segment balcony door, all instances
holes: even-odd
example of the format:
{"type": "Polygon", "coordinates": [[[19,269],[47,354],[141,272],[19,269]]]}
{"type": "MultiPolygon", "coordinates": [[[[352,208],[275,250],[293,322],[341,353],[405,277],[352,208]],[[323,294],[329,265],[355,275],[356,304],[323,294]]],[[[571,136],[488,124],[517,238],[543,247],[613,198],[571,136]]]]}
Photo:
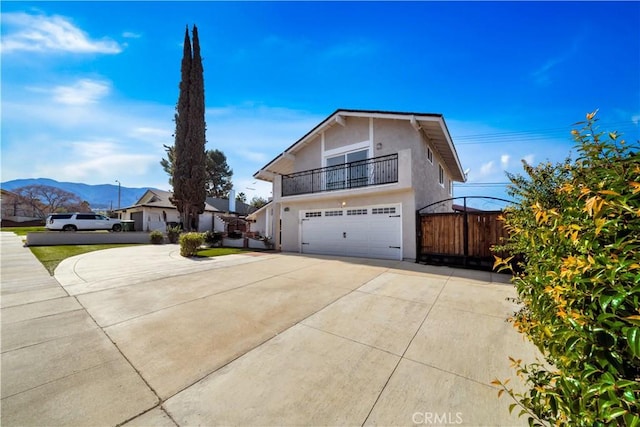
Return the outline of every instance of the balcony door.
{"type": "Polygon", "coordinates": [[[326,158],[326,163],[327,169],[325,173],[326,190],[331,190],[360,187],[368,184],[368,165],[366,161],[368,158],[368,149],[363,149],[326,158]]]}

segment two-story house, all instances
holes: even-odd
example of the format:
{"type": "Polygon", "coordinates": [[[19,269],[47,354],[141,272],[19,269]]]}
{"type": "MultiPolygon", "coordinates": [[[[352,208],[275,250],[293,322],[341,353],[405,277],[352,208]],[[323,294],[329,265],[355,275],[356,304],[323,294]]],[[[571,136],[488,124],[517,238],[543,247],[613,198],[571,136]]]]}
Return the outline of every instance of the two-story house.
{"type": "MultiPolygon", "coordinates": [[[[250,216],[256,220],[251,229],[272,237],[276,248],[291,252],[405,260],[414,260],[416,256],[416,210],[434,202],[452,198],[453,181],[464,182],[465,176],[442,114],[436,114],[351,110],[336,111],[253,175],[256,179],[272,182],[272,201],[250,216]]],[[[443,209],[451,210],[451,202],[443,204],[443,209]]]]}

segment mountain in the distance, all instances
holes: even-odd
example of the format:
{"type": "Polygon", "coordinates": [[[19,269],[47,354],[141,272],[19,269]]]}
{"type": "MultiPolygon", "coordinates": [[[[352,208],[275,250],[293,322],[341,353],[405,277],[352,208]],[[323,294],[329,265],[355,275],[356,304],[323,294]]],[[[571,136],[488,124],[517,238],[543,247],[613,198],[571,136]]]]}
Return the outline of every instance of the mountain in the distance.
{"type": "MultiPolygon", "coordinates": [[[[118,207],[118,184],[112,184],[90,185],[82,183],[60,182],[52,179],[44,178],[18,179],[0,183],[0,188],[10,191],[28,185],[44,185],[61,189],[77,195],[80,199],[89,202],[92,209],[108,209],[112,207],[115,209],[118,207]]],[[[139,199],[149,188],[133,188],[120,186],[120,207],[126,207],[135,204],[139,199]]]]}

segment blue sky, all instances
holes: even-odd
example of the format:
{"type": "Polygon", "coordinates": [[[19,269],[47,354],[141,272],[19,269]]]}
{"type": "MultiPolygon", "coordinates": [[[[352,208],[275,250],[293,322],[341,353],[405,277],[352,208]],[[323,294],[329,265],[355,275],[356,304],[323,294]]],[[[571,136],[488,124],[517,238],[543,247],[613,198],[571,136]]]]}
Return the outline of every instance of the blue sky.
{"type": "Polygon", "coordinates": [[[92,184],[121,182],[123,186],[168,188],[167,177],[159,165],[164,145],[172,144],[185,25],[198,25],[204,67],[208,148],[223,150],[234,172],[234,187],[250,196],[270,196],[270,184],[254,180],[253,173],[338,108],[443,113],[465,170],[469,169],[469,184],[455,186],[455,196],[483,194],[504,197],[504,186],[484,184],[506,182],[504,171],[520,172],[520,158],[533,162],[562,160],[571,153],[571,126],[597,107],[603,130],[620,130],[630,142],[640,140],[640,2],[138,2],[2,2],[1,20],[2,100],[2,180],[43,177],[92,184]]]}

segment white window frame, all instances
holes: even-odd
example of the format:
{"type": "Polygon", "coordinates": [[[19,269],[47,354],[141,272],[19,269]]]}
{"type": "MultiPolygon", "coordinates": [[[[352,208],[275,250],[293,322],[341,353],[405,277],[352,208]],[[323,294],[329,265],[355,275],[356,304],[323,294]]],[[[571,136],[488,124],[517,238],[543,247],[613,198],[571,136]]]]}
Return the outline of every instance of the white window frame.
{"type": "MultiPolygon", "coordinates": [[[[373,152],[373,148],[371,140],[368,140],[357,143],[343,146],[328,150],[324,150],[322,160],[322,168],[327,167],[327,159],[339,156],[344,156],[346,165],[346,157],[350,154],[355,152],[367,150],[367,159],[372,158],[373,152]]],[[[372,176],[368,176],[369,182],[372,182],[373,178],[372,176]]],[[[327,186],[326,181],[323,186],[327,186]]],[[[345,181],[347,176],[345,172],[345,181]]]]}
{"type": "Polygon", "coordinates": [[[368,158],[371,158],[373,146],[369,140],[358,143],[344,146],[333,149],[323,151],[322,167],[327,167],[327,158],[335,157],[341,155],[346,155],[352,152],[363,151],[361,150],[368,149],[368,158]]]}
{"type": "Polygon", "coordinates": [[[440,185],[444,188],[444,184],[445,176],[444,169],[441,164],[438,164],[438,181],[440,185]]]}
{"type": "Polygon", "coordinates": [[[427,158],[430,163],[433,164],[433,153],[431,149],[427,145],[427,158]]]}

